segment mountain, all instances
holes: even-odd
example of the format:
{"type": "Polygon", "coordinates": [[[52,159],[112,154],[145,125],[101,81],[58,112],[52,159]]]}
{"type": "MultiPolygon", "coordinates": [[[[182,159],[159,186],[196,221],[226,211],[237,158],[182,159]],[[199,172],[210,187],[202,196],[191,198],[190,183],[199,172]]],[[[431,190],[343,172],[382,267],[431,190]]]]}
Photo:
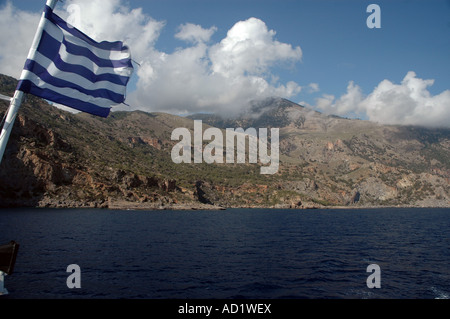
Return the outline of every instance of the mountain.
{"type": "Polygon", "coordinates": [[[202,117],[203,122],[220,127],[280,127],[280,153],[282,154],[283,168],[286,178],[282,189],[303,194],[320,202],[335,205],[346,205],[356,201],[360,204],[371,205],[449,206],[450,129],[430,129],[422,127],[383,125],[366,121],[349,119],[325,115],[284,99],[272,98],[255,104],[246,112],[234,118],[225,119],[212,115],[194,115],[190,118],[202,117]]]}
{"type": "MultiPolygon", "coordinates": [[[[16,120],[0,170],[0,207],[30,206],[35,207],[90,207],[158,209],[164,208],[271,207],[313,208],[320,207],[417,206],[450,207],[450,130],[418,127],[380,125],[372,122],[328,116],[283,99],[275,98],[253,102],[246,112],[234,118],[227,118],[209,114],[200,114],[184,117],[164,113],[126,112],[113,112],[105,119],[83,113],[73,114],[56,108],[39,98],[28,96],[16,120]],[[175,164],[171,158],[171,150],[178,141],[171,141],[173,129],[183,127],[193,131],[195,119],[203,121],[204,127],[231,128],[280,128],[280,168],[273,176],[260,174],[260,164],[185,164],[175,164]]],[[[0,94],[12,96],[17,80],[6,76],[0,76],[0,94]]],[[[0,101],[0,112],[2,116],[8,106],[8,102],[0,101]]]]}

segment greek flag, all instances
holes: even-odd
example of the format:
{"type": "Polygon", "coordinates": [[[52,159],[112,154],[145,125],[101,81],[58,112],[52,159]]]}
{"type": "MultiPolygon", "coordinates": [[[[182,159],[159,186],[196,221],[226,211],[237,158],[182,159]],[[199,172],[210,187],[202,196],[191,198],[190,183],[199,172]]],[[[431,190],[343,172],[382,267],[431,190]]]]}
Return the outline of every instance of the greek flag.
{"type": "Polygon", "coordinates": [[[126,87],[133,71],[129,49],[121,42],[97,42],[67,23],[53,12],[51,8],[46,6],[44,14],[44,26],[40,42],[31,56],[26,62],[17,89],[25,93],[29,93],[59,104],[102,117],[107,117],[112,106],[123,103],[125,99],[126,87]]]}

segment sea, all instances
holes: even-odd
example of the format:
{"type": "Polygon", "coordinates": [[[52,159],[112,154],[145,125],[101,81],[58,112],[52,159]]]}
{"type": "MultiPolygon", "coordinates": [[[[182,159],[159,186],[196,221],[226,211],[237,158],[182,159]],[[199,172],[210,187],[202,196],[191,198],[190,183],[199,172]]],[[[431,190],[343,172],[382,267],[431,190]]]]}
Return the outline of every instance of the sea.
{"type": "Polygon", "coordinates": [[[245,209],[174,211],[169,210],[157,211],[90,209],[43,209],[0,209],[0,246],[13,240],[20,244],[13,275],[5,276],[5,286],[10,293],[0,299],[236,299],[449,299],[450,293],[450,208],[315,209],[311,210],[264,209],[245,209]]]}

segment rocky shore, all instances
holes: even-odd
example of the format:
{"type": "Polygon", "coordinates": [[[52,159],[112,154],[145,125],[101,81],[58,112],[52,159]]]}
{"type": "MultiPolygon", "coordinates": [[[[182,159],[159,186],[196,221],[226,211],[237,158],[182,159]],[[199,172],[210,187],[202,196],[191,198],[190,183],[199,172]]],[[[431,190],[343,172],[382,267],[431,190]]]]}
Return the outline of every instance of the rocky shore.
{"type": "MultiPolygon", "coordinates": [[[[37,98],[29,96],[19,112],[0,169],[0,207],[102,208],[107,209],[169,209],[196,210],[236,208],[275,208],[298,209],[391,207],[450,207],[450,130],[385,125],[324,115],[283,99],[270,99],[254,105],[258,118],[244,116],[226,120],[202,114],[188,118],[162,113],[126,112],[113,112],[106,120],[85,114],[73,114],[60,110],[37,98]],[[176,142],[171,139],[172,130],[181,126],[193,130],[193,122],[195,118],[203,120],[205,128],[209,125],[223,130],[227,127],[280,127],[280,170],[274,175],[260,175],[260,164],[175,164],[171,159],[171,152],[176,142]]],[[[11,95],[17,83],[14,79],[0,75],[0,94],[11,95]]],[[[8,106],[7,101],[0,101],[0,117],[8,106]]]]}
{"type": "MultiPolygon", "coordinates": [[[[150,211],[159,210],[184,210],[188,211],[193,210],[216,210],[239,209],[282,209],[303,210],[326,209],[372,209],[395,208],[450,208],[445,202],[440,205],[359,205],[335,206],[329,206],[322,205],[312,202],[301,203],[300,205],[293,205],[288,203],[284,204],[277,204],[273,206],[241,205],[220,206],[211,204],[204,204],[199,202],[177,203],[145,203],[131,202],[123,200],[110,200],[106,202],[85,202],[67,201],[54,201],[46,199],[39,202],[36,208],[95,208],[117,210],[146,210],[150,211]]],[[[17,207],[30,207],[26,205],[8,205],[8,207],[16,206],[17,207]]]]}

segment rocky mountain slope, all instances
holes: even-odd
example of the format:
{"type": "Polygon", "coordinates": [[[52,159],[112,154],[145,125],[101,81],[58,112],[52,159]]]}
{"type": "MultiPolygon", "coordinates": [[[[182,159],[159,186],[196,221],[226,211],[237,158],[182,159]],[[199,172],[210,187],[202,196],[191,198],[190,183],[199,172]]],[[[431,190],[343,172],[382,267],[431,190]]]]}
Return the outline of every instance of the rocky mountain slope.
{"type": "MultiPolygon", "coordinates": [[[[249,207],[283,207],[300,208],[345,206],[352,207],[381,206],[450,206],[450,130],[399,126],[386,126],[364,121],[327,116],[283,99],[270,99],[254,103],[248,112],[233,119],[204,114],[183,117],[162,113],[126,112],[114,112],[106,119],[82,113],[73,114],[60,110],[33,96],[28,96],[16,120],[0,170],[0,206],[140,208],[145,209],[176,208],[249,207]],[[171,158],[171,150],[178,141],[171,141],[171,133],[176,128],[185,127],[193,131],[193,119],[202,119],[205,129],[208,125],[220,128],[280,128],[280,167],[276,175],[261,175],[259,164],[174,164],[171,158]]],[[[17,80],[0,75],[0,94],[12,96],[17,80]]],[[[0,100],[0,113],[2,117],[9,103],[0,100]]]]}

